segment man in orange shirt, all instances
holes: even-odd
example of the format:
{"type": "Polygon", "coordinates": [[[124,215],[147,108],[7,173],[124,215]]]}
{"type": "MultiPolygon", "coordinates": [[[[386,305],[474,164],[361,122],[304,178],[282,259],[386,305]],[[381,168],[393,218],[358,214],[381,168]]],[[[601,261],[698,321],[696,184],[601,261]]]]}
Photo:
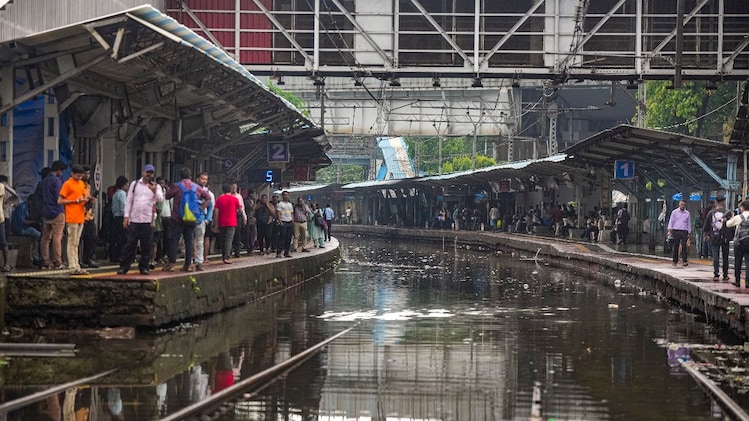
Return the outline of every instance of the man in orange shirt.
{"type": "Polygon", "coordinates": [[[89,199],[85,182],[82,180],[85,173],[84,169],[80,164],[71,166],[72,174],[70,178],[64,182],[61,188],[58,199],[58,204],[64,205],[67,235],[67,253],[69,269],[71,269],[73,275],[87,275],[88,272],[80,268],[78,253],[79,244],[83,225],[85,221],[85,204],[89,199]]]}

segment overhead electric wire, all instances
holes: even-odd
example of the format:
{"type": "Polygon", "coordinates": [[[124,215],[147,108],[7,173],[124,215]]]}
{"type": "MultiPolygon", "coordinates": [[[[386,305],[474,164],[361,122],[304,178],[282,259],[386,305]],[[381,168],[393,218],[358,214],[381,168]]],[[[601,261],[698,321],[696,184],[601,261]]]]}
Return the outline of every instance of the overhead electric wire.
{"type": "Polygon", "coordinates": [[[652,128],[658,130],[669,129],[684,126],[698,121],[718,111],[734,102],[738,99],[738,95],[734,97],[722,105],[706,113],[691,120],[667,126],[652,128]]]}

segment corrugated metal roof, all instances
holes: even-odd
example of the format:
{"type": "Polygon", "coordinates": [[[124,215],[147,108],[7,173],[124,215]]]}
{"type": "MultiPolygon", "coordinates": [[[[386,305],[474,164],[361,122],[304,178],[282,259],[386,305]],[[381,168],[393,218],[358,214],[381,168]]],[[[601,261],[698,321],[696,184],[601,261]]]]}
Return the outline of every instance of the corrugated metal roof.
{"type": "MultiPolygon", "coordinates": [[[[37,86],[18,91],[13,99],[3,97],[0,112],[23,100],[29,89],[49,89],[65,85],[69,88],[55,93],[61,103],[66,100],[65,94],[97,95],[123,101],[127,110],[120,118],[183,120],[183,128],[192,134],[180,146],[207,156],[218,150],[231,156],[234,145],[240,140],[251,138],[240,134],[239,127],[249,125],[268,130],[271,136],[294,144],[287,170],[297,164],[319,168],[330,163],[324,152],[331,147],[321,130],[286,100],[268,89],[264,84],[224,51],[151,6],[145,5],[95,19],[50,30],[0,44],[0,66],[13,66],[39,78],[37,86]],[[60,63],[74,65],[60,71],[60,63]],[[224,148],[220,144],[223,138],[230,147],[224,148]],[[214,133],[227,133],[222,137],[215,137],[214,133]],[[39,87],[40,81],[48,84],[39,87]]],[[[256,150],[265,140],[254,136],[258,143],[248,141],[256,150]]]]}

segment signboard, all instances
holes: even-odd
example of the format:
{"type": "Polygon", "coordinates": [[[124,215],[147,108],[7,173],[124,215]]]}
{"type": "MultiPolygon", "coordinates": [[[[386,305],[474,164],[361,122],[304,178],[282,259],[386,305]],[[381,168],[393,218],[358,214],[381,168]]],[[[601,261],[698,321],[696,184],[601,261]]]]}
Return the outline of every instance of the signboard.
{"type": "Polygon", "coordinates": [[[96,191],[100,191],[101,189],[101,179],[102,177],[100,164],[97,161],[94,172],[94,186],[96,191]]]}
{"type": "Polygon", "coordinates": [[[248,181],[252,183],[273,183],[280,182],[282,173],[280,169],[249,169],[247,172],[248,181]]]}
{"type": "Polygon", "coordinates": [[[222,165],[222,172],[224,173],[228,173],[239,164],[239,159],[237,158],[228,158],[223,160],[222,165]]]}
{"type": "Polygon", "coordinates": [[[614,165],[614,179],[634,179],[635,165],[634,161],[615,160],[614,165]]]}
{"type": "Polygon", "coordinates": [[[285,163],[289,162],[289,143],[285,141],[276,141],[272,142],[268,142],[267,147],[267,160],[269,164],[278,163],[285,163]]]}

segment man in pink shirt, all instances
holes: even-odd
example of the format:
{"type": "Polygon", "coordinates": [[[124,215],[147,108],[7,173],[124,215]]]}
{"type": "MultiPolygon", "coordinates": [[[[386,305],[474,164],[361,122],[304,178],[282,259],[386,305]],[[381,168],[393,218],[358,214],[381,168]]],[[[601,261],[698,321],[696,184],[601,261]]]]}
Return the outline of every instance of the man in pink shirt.
{"type": "Polygon", "coordinates": [[[142,177],[132,182],[128,189],[126,199],[123,221],[123,227],[126,231],[127,241],[122,253],[118,274],[123,275],[129,271],[131,264],[135,257],[137,244],[140,240],[141,254],[138,266],[141,275],[149,274],[149,262],[151,255],[151,247],[153,232],[154,204],[164,201],[164,195],[160,186],[155,183],[155,167],[150,164],[143,166],[142,177]]]}

